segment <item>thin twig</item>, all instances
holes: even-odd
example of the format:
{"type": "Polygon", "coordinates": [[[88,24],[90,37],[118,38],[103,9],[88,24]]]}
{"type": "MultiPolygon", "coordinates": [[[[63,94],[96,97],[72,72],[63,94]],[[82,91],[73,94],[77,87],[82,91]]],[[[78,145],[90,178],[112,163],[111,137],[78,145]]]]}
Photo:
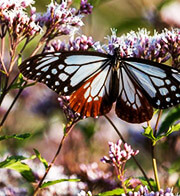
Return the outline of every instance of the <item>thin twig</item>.
{"type": "Polygon", "coordinates": [[[5,40],[4,36],[1,40],[1,44],[0,53],[0,60],[3,68],[6,74],[7,76],[8,74],[4,61],[4,54],[5,44],[5,40]]]}
{"type": "Polygon", "coordinates": [[[13,101],[5,114],[0,124],[0,131],[2,127],[10,112],[12,108],[16,102],[22,92],[24,88],[23,87],[28,83],[26,82],[25,82],[22,87],[20,90],[19,88],[19,90],[13,101]]]}
{"type": "Polygon", "coordinates": [[[2,103],[5,96],[7,92],[7,88],[9,79],[9,76],[7,75],[5,75],[5,84],[2,90],[2,93],[0,97],[0,107],[2,103]]]}
{"type": "Polygon", "coordinates": [[[36,196],[39,190],[40,189],[43,182],[49,171],[53,165],[57,158],[61,150],[63,144],[65,140],[65,139],[72,129],[74,124],[67,129],[69,130],[66,130],[66,132],[61,140],[59,144],[59,146],[55,155],[48,167],[44,175],[40,181],[39,182],[33,194],[33,196],[36,196]]]}
{"type": "Polygon", "coordinates": [[[42,38],[39,43],[36,47],[35,49],[30,56],[31,57],[35,55],[41,47],[42,46],[45,39],[44,37],[44,39],[42,38]]]}
{"type": "Polygon", "coordinates": [[[156,123],[154,131],[154,136],[156,137],[157,132],[158,128],[158,123],[159,125],[160,118],[162,114],[162,110],[159,110],[159,111],[156,123]]]}
{"type": "MultiPolygon", "coordinates": [[[[133,155],[132,157],[133,159],[136,164],[144,176],[148,184],[151,189],[152,191],[153,189],[145,172],[137,160],[133,155]]],[[[123,142],[124,143],[126,143],[125,139],[123,137],[120,132],[111,120],[107,115],[104,115],[105,117],[109,122],[115,130],[116,132],[123,142]]]]}

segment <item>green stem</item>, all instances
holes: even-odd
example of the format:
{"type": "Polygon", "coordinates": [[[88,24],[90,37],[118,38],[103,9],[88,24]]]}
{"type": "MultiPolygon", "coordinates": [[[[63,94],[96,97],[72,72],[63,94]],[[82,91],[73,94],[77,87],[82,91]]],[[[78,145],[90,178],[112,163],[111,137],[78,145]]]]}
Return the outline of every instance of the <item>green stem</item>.
{"type": "MultiPolygon", "coordinates": [[[[135,157],[136,156],[132,156],[133,159],[136,164],[144,176],[151,190],[153,190],[153,189],[147,176],[145,172],[135,157]]],[[[120,132],[111,120],[107,115],[104,115],[105,117],[109,122],[115,130],[116,132],[123,142],[124,143],[126,143],[125,139],[123,137],[120,132]]]]}
{"type": "MultiPolygon", "coordinates": [[[[158,191],[160,190],[160,184],[158,175],[157,164],[155,156],[155,146],[153,145],[153,141],[152,144],[152,163],[154,174],[155,179],[158,191]]],[[[159,125],[160,118],[162,114],[162,110],[160,110],[157,118],[156,123],[154,130],[154,135],[156,138],[158,127],[158,123],[159,125]]]]}
{"type": "Polygon", "coordinates": [[[152,161],[153,161],[153,168],[155,179],[157,186],[159,192],[160,190],[160,186],[158,174],[157,167],[156,159],[154,157],[152,161]]]}

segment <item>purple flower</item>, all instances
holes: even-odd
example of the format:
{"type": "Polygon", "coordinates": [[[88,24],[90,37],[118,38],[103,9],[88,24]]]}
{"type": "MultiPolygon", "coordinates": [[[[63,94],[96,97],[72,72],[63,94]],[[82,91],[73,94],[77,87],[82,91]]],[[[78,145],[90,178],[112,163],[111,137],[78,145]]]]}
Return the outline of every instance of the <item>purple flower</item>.
{"type": "Polygon", "coordinates": [[[137,151],[133,151],[133,150],[130,145],[129,146],[126,142],[123,146],[123,149],[122,146],[122,141],[123,140],[119,139],[116,144],[112,142],[109,142],[109,157],[105,156],[101,159],[102,162],[111,164],[111,165],[115,167],[118,178],[120,181],[125,191],[124,179],[125,165],[128,160],[133,156],[137,155],[139,153],[138,149],[137,151]]]}
{"type": "Polygon", "coordinates": [[[74,35],[75,33],[79,28],[79,27],[83,26],[82,18],[83,16],[79,14],[76,14],[77,12],[75,8],[69,8],[67,0],[63,0],[61,4],[59,4],[55,2],[52,1],[48,6],[47,12],[42,16],[40,14],[38,20],[41,25],[41,26],[45,25],[47,29],[47,35],[49,35],[50,34],[52,38],[59,35],[74,35]]]}
{"type": "Polygon", "coordinates": [[[78,12],[78,14],[91,14],[92,12],[93,7],[89,2],[88,4],[88,0],[81,0],[80,8],[78,12]]]}
{"type": "Polygon", "coordinates": [[[126,194],[120,194],[123,196],[160,196],[158,195],[163,196],[174,196],[173,191],[172,193],[172,189],[168,188],[165,190],[161,189],[161,190],[156,192],[152,191],[150,192],[147,187],[148,186],[140,186],[139,190],[137,192],[133,192],[131,191],[126,194]]]}
{"type": "MultiPolygon", "coordinates": [[[[20,1],[14,0],[8,1],[2,0],[0,3],[0,23],[4,25],[1,25],[1,30],[2,28],[3,30],[5,24],[8,31],[14,42],[18,42],[22,40],[26,37],[28,36],[32,36],[42,31],[41,27],[40,27],[36,21],[36,19],[35,8],[31,5],[35,2],[32,0],[27,1],[21,0],[20,1]],[[31,12],[30,17],[27,13],[26,10],[29,5],[31,9],[31,12]]],[[[3,34],[2,37],[6,35],[4,34],[3,34]]]]}
{"type": "Polygon", "coordinates": [[[94,42],[92,38],[93,37],[88,37],[84,35],[83,35],[76,37],[75,40],[72,36],[70,39],[68,43],[67,44],[64,42],[60,40],[53,41],[50,46],[45,49],[48,51],[80,51],[78,50],[84,51],[89,49],[93,47],[94,42]]]}
{"type": "Polygon", "coordinates": [[[105,163],[110,163],[114,166],[121,167],[122,164],[126,163],[126,161],[130,159],[133,156],[137,155],[139,153],[138,149],[137,151],[133,151],[133,150],[130,145],[129,146],[126,142],[123,146],[123,150],[121,146],[122,146],[122,140],[118,140],[116,144],[112,142],[109,142],[109,157],[105,156],[100,160],[105,163]]]}
{"type": "Polygon", "coordinates": [[[160,62],[164,62],[171,58],[172,56],[173,63],[172,61],[172,66],[177,68],[180,67],[179,57],[180,55],[180,31],[179,29],[175,29],[169,30],[165,29],[160,33],[154,32],[154,35],[150,35],[150,32],[145,29],[141,29],[137,32],[132,31],[126,34],[119,37],[116,35],[116,31],[112,29],[112,34],[111,36],[107,36],[106,39],[108,40],[108,44],[101,45],[100,42],[96,42],[93,46],[95,50],[113,55],[116,48],[119,48],[119,53],[122,58],[127,57],[131,57],[148,59],[154,61],[160,62]]]}

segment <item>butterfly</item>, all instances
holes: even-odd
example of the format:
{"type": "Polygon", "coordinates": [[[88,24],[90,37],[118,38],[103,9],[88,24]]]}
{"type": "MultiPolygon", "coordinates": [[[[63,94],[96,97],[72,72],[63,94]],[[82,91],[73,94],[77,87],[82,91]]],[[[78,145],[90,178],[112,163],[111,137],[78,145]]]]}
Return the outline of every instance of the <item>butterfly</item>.
{"type": "Polygon", "coordinates": [[[93,51],[70,51],[45,53],[36,55],[24,61],[19,67],[20,71],[26,78],[40,82],[45,84],[54,91],[61,95],[70,96],[69,101],[70,107],[75,111],[86,117],[95,117],[106,114],[110,111],[114,102],[116,102],[115,111],[118,117],[123,120],[132,123],[140,123],[151,120],[153,113],[153,108],[164,109],[176,105],[180,103],[180,71],[169,66],[148,60],[135,58],[121,58],[117,49],[114,53],[114,55],[111,55],[93,51]]]}

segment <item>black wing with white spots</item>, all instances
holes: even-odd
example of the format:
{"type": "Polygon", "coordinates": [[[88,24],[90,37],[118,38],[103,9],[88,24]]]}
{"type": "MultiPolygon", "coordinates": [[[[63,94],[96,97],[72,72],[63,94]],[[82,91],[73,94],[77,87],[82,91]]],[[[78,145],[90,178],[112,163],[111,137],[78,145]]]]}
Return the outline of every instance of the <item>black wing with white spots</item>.
{"type": "Polygon", "coordinates": [[[122,60],[122,65],[126,71],[127,72],[128,72],[130,78],[136,82],[136,83],[142,91],[144,95],[148,100],[151,105],[156,108],[163,109],[176,105],[180,103],[180,71],[169,66],[154,62],[142,59],[138,59],[130,58],[123,61],[122,60]]]}
{"type": "Polygon", "coordinates": [[[37,55],[28,59],[21,64],[19,68],[23,75],[29,79],[44,83],[53,90],[59,94],[64,95],[70,95],[70,108],[84,116],[90,116],[94,117],[103,115],[110,111],[113,103],[116,101],[116,113],[118,117],[128,122],[135,123],[140,123],[150,120],[153,114],[153,107],[161,109],[176,105],[180,103],[180,71],[171,67],[158,63],[147,60],[132,58],[120,59],[117,53],[112,56],[96,52],[89,52],[74,51],[70,52],[54,52],[37,55]]]}
{"type": "Polygon", "coordinates": [[[44,83],[50,88],[59,94],[66,95],[70,95],[74,91],[78,89],[83,83],[96,73],[104,70],[110,61],[107,55],[99,53],[93,52],[65,52],[61,53],[55,52],[57,53],[51,53],[40,54],[30,58],[23,62],[19,67],[21,73],[26,77],[33,80],[44,83]]]}

